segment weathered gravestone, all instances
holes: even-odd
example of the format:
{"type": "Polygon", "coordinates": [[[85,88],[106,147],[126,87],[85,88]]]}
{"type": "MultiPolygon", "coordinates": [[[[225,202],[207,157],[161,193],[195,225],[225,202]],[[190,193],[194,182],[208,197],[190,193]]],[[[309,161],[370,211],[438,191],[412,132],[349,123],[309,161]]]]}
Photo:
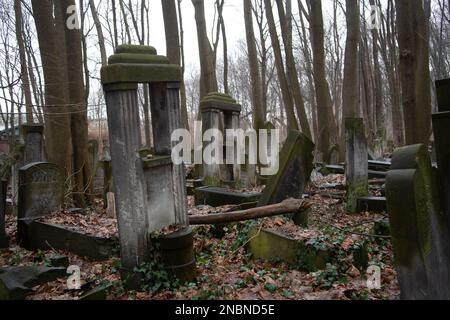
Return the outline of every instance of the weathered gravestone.
{"type": "Polygon", "coordinates": [[[450,111],[450,77],[449,79],[445,79],[436,81],[436,91],[438,103],[438,106],[439,112],[446,112],[450,111]]]}
{"type": "Polygon", "coordinates": [[[306,185],[310,178],[313,168],[313,157],[314,143],[303,134],[297,131],[291,131],[288,136],[280,153],[279,166],[279,170],[277,174],[271,177],[268,181],[265,189],[258,203],[258,206],[264,206],[281,202],[289,198],[294,198],[301,199],[306,185]]]}
{"type": "Polygon", "coordinates": [[[64,197],[64,172],[55,164],[40,162],[42,163],[32,163],[22,167],[19,171],[19,187],[18,210],[18,243],[20,244],[25,232],[23,222],[33,220],[50,214],[60,209],[63,203],[64,197]]]}
{"type": "Polygon", "coordinates": [[[6,233],[5,226],[6,207],[7,185],[7,181],[2,180],[1,182],[0,180],[0,249],[8,248],[9,246],[9,239],[6,233]]]}
{"type": "Polygon", "coordinates": [[[23,165],[26,165],[30,163],[41,162],[45,161],[44,146],[44,140],[43,135],[44,129],[43,125],[23,125],[21,129],[24,142],[23,157],[23,165]]]}
{"type": "Polygon", "coordinates": [[[346,166],[345,168],[347,191],[346,211],[350,213],[355,213],[357,210],[358,198],[368,196],[368,153],[364,127],[364,120],[360,118],[345,118],[346,142],[346,166]]]}
{"type": "Polygon", "coordinates": [[[386,186],[387,203],[390,220],[391,232],[395,258],[402,299],[450,299],[450,274],[449,270],[450,254],[450,226],[447,215],[443,211],[440,203],[436,171],[432,167],[429,153],[425,145],[414,145],[398,149],[394,154],[392,162],[392,168],[387,175],[386,186]]]}
{"type": "MultiPolygon", "coordinates": [[[[240,128],[240,118],[241,106],[233,99],[229,95],[218,93],[210,93],[204,97],[200,103],[200,108],[202,115],[202,131],[204,135],[208,130],[215,129],[219,130],[225,138],[226,130],[231,129],[235,130],[240,128]]],[[[204,162],[203,167],[203,174],[204,184],[208,186],[215,186],[219,187],[226,183],[232,182],[237,185],[240,185],[241,171],[240,164],[235,163],[226,165],[227,153],[226,147],[221,154],[224,164],[208,164],[204,162]]],[[[210,143],[205,142],[204,148],[210,143]]]]}
{"type": "Polygon", "coordinates": [[[181,128],[180,94],[180,66],[171,65],[166,57],[158,56],[154,48],[147,46],[122,45],[117,48],[114,55],[110,57],[108,66],[102,68],[102,82],[106,97],[115,195],[120,241],[122,268],[122,276],[128,288],[141,289],[141,274],[134,272],[140,265],[153,259],[150,252],[151,244],[149,240],[152,233],[171,225],[188,227],[187,205],[184,166],[173,164],[171,157],[172,147],[171,136],[174,130],[181,128]],[[138,84],[149,85],[153,130],[154,156],[140,155],[141,146],[142,148],[138,98],[138,84]]]}
{"type": "Polygon", "coordinates": [[[19,172],[20,168],[30,163],[41,162],[45,161],[44,143],[44,139],[43,135],[44,129],[43,125],[21,125],[21,141],[17,147],[16,161],[12,167],[11,184],[12,202],[13,200],[14,213],[17,214],[17,202],[19,190],[19,172]]]}

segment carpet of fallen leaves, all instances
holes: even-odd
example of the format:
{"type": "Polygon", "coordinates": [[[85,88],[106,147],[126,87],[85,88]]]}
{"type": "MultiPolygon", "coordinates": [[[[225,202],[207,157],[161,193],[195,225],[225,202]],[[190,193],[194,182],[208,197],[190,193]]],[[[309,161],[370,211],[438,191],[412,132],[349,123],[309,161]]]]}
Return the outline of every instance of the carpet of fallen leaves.
{"type": "MultiPolygon", "coordinates": [[[[372,236],[374,222],[387,218],[383,215],[367,213],[348,215],[343,212],[343,202],[340,196],[344,179],[342,175],[333,175],[316,179],[306,190],[313,205],[310,215],[310,225],[308,229],[303,229],[295,225],[286,217],[278,217],[263,219],[257,222],[258,226],[282,232],[294,238],[307,239],[325,235],[330,239],[336,238],[345,239],[340,243],[344,249],[361,240],[367,241],[369,249],[369,264],[381,265],[382,273],[382,289],[374,291],[367,290],[366,275],[353,266],[347,256],[342,263],[351,263],[344,274],[334,275],[326,287],[318,281],[318,277],[323,276],[327,271],[303,272],[282,263],[272,263],[252,260],[245,248],[249,241],[246,224],[233,224],[226,227],[203,226],[195,227],[195,247],[197,262],[197,278],[195,282],[167,290],[151,293],[127,292],[123,290],[118,272],[120,265],[119,256],[104,262],[93,262],[66,252],[29,252],[14,245],[8,250],[0,251],[0,266],[21,266],[45,263],[52,254],[69,256],[70,264],[80,266],[83,284],[93,286],[101,281],[113,284],[109,299],[125,300],[168,299],[192,299],[196,300],[215,299],[234,300],[238,299],[255,300],[281,299],[292,300],[399,299],[399,291],[392,259],[392,250],[389,239],[379,239],[372,236]]],[[[104,236],[117,235],[117,227],[115,222],[107,218],[101,204],[97,203],[96,207],[85,214],[61,213],[50,216],[46,221],[67,226],[93,235],[104,236]]],[[[34,292],[28,299],[65,300],[79,298],[80,293],[66,290],[66,279],[35,287],[34,292]]],[[[195,206],[193,198],[188,197],[189,214],[194,215],[215,213],[232,210],[232,206],[214,208],[207,206],[195,206]]],[[[7,216],[7,231],[11,238],[11,242],[15,244],[16,225],[15,218],[7,216]]]]}

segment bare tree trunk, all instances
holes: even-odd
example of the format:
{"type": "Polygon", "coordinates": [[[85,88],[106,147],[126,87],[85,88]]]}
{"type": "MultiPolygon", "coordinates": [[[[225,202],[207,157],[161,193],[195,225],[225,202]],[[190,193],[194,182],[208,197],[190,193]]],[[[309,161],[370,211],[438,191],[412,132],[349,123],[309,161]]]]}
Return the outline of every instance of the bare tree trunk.
{"type": "Polygon", "coordinates": [[[297,130],[299,129],[295,114],[294,108],[294,104],[290,93],[288,81],[286,77],[285,69],[283,63],[280,44],[273,15],[271,1],[269,0],[264,0],[266,16],[273,49],[279,82],[282,93],[283,103],[287,114],[287,118],[288,130],[297,130]]]}
{"type": "Polygon", "coordinates": [[[291,0],[286,0],[287,16],[285,13],[282,0],[276,0],[280,21],[285,51],[286,61],[286,69],[290,90],[294,100],[302,131],[306,136],[312,139],[311,131],[306,112],[303,96],[302,94],[293,52],[292,35],[292,21],[291,0]]]}
{"type": "Polygon", "coordinates": [[[61,39],[61,31],[63,37],[65,26],[61,26],[60,34],[57,37],[53,16],[53,0],[32,0],[32,4],[42,62],[43,70],[45,81],[45,137],[46,148],[48,155],[48,160],[56,164],[65,169],[67,175],[72,174],[72,151],[71,130],[69,109],[67,106],[66,85],[68,80],[62,75],[66,74],[65,67],[65,54],[61,55],[59,50],[64,46],[64,39],[61,39]]]}
{"type": "Polygon", "coordinates": [[[309,0],[311,36],[312,40],[314,78],[316,93],[316,99],[318,108],[319,135],[318,140],[318,149],[322,154],[324,162],[329,162],[331,154],[330,141],[331,135],[336,136],[334,130],[332,130],[332,118],[334,118],[331,97],[328,83],[325,74],[324,32],[321,0],[309,0]]]}
{"type": "Polygon", "coordinates": [[[103,67],[107,65],[107,57],[105,45],[105,40],[104,38],[102,26],[95,5],[94,0],[89,0],[89,4],[93,20],[96,28],[98,39],[98,41],[102,63],[103,67]]]}
{"type": "MultiPolygon", "coordinates": [[[[166,46],[167,56],[172,64],[175,64],[180,66],[182,65],[181,60],[180,39],[178,19],[177,10],[175,0],[161,0],[162,7],[163,13],[165,30],[166,40],[166,46]]],[[[181,112],[183,123],[185,128],[189,128],[188,118],[187,111],[186,100],[184,97],[184,103],[181,104],[181,112]]]]}
{"type": "Polygon", "coordinates": [[[214,54],[210,43],[207,34],[207,30],[205,18],[204,5],[204,0],[192,0],[195,10],[195,18],[197,27],[197,31],[199,50],[201,69],[200,92],[200,100],[209,93],[218,91],[217,79],[216,74],[214,54]]]}
{"type": "Polygon", "coordinates": [[[262,107],[262,84],[257,54],[256,40],[254,34],[252,14],[252,0],[244,0],[244,16],[246,32],[246,38],[248,54],[248,58],[250,71],[252,91],[252,99],[253,121],[253,128],[256,130],[262,129],[264,126],[264,119],[262,107]]]}
{"type": "MultiPolygon", "coordinates": [[[[89,158],[88,147],[88,133],[87,106],[85,100],[85,91],[83,77],[83,68],[82,64],[83,58],[81,44],[81,30],[75,29],[64,28],[65,32],[66,46],[66,52],[69,96],[68,97],[69,104],[73,106],[73,112],[71,116],[71,131],[73,147],[73,162],[74,168],[73,172],[74,186],[74,199],[77,206],[85,207],[86,203],[85,194],[92,194],[92,171],[91,162],[89,158]]],[[[60,0],[63,4],[63,21],[66,22],[68,17],[66,11],[67,7],[75,5],[75,0],[60,0]]]]}
{"type": "Polygon", "coordinates": [[[404,114],[406,144],[424,143],[428,145],[431,134],[431,98],[429,60],[429,35],[422,1],[395,0],[397,16],[399,39],[400,61],[400,67],[402,94],[402,99],[404,114]]]}
{"type": "MultiPolygon", "coordinates": [[[[342,128],[345,129],[345,118],[353,118],[357,117],[359,102],[359,88],[358,69],[359,53],[358,55],[360,36],[360,18],[359,0],[346,0],[347,37],[346,42],[344,68],[343,93],[342,102],[343,100],[343,111],[342,128]]],[[[341,134],[340,155],[341,160],[345,159],[345,130],[342,130],[341,134]]]]}
{"type": "Polygon", "coordinates": [[[26,114],[27,123],[30,125],[33,124],[33,115],[32,100],[30,88],[30,84],[28,72],[28,65],[26,55],[25,46],[25,42],[23,36],[23,20],[22,9],[20,0],[14,0],[15,21],[15,25],[16,37],[19,50],[19,55],[21,67],[22,86],[22,90],[25,98],[26,114]]]}

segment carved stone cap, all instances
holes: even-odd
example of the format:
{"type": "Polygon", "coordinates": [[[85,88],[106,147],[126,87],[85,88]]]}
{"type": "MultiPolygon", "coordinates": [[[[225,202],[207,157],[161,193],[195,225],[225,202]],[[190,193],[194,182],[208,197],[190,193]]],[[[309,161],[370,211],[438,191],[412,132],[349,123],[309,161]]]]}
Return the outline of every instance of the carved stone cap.
{"type": "Polygon", "coordinates": [[[202,111],[211,110],[219,110],[225,112],[236,112],[240,113],[242,109],[241,105],[240,105],[230,96],[226,94],[215,92],[210,93],[203,98],[200,103],[200,108],[202,111]]]}
{"type": "Polygon", "coordinates": [[[34,124],[36,125],[22,125],[21,128],[21,133],[24,137],[28,135],[30,133],[36,133],[43,134],[44,130],[44,126],[39,124],[34,124]]]}
{"type": "Polygon", "coordinates": [[[176,65],[171,64],[166,56],[158,56],[155,48],[149,46],[131,45],[121,45],[116,49],[115,54],[108,58],[108,66],[101,68],[101,75],[102,83],[105,87],[105,90],[119,90],[122,83],[124,86],[124,90],[128,90],[132,88],[130,85],[141,83],[164,82],[179,82],[181,78],[181,74],[180,67],[176,65]]]}

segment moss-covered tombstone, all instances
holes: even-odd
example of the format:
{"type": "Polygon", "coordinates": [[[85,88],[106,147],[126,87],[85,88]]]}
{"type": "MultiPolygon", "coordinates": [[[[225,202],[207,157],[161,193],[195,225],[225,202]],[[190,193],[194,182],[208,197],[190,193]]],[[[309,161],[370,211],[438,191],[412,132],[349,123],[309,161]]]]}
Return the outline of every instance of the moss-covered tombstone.
{"type": "Polygon", "coordinates": [[[427,148],[423,145],[414,145],[398,149],[394,154],[392,164],[392,170],[387,174],[386,189],[387,203],[390,220],[390,228],[394,250],[395,259],[401,291],[401,298],[406,299],[450,299],[449,246],[449,222],[440,205],[436,172],[432,167],[429,154],[427,148]]]}
{"type": "Polygon", "coordinates": [[[305,188],[310,178],[313,167],[313,156],[314,146],[313,142],[300,132],[296,131],[291,131],[288,136],[280,153],[279,164],[279,170],[277,174],[269,178],[262,196],[258,203],[258,206],[263,206],[278,203],[289,198],[294,198],[301,199],[305,188]]]}

